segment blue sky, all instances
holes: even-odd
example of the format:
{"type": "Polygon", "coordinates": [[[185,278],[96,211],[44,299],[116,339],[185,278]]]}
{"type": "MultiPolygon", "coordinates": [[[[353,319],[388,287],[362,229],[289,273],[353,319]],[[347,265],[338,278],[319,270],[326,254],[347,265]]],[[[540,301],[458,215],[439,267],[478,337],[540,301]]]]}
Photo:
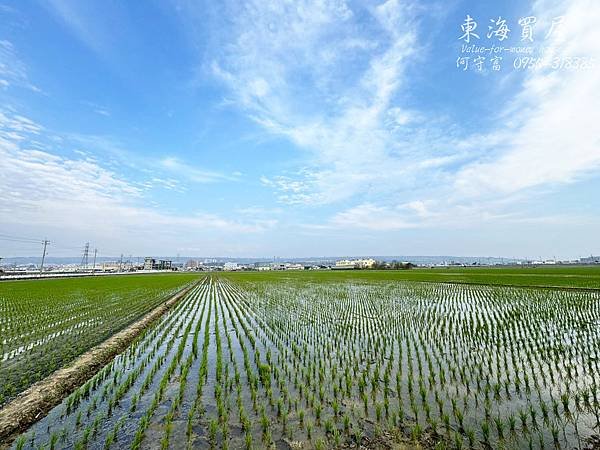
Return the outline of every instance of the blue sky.
{"type": "MultiPolygon", "coordinates": [[[[592,57],[600,65],[600,4],[593,0],[483,1],[250,1],[246,2],[152,1],[145,2],[40,0],[0,2],[0,228],[2,235],[51,240],[50,255],[75,255],[87,240],[103,254],[257,256],[384,255],[481,255],[515,257],[576,257],[599,252],[600,86],[599,68],[515,70],[507,53],[501,70],[464,71],[456,65],[464,42],[461,27],[468,13],[478,23],[476,44],[522,46],[520,17],[536,16],[534,47],[550,46],[559,57],[592,57]],[[486,36],[490,19],[505,18],[511,31],[504,43],[486,36]],[[563,17],[563,33],[544,38],[553,19],[563,17]]],[[[39,244],[0,240],[0,256],[36,255],[39,244]]]]}

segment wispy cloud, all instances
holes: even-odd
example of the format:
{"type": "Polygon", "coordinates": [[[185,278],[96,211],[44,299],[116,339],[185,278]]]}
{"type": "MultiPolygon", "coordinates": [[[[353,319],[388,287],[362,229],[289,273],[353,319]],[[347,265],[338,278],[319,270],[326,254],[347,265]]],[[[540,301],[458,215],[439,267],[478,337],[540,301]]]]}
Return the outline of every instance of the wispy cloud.
{"type": "MultiPolygon", "coordinates": [[[[191,211],[185,214],[165,211],[151,207],[141,187],[83,154],[81,158],[71,158],[29,147],[29,138],[42,132],[43,127],[26,118],[4,111],[0,116],[0,192],[0,222],[3,228],[17,230],[25,224],[31,224],[60,235],[64,241],[70,241],[76,236],[82,239],[97,239],[106,247],[113,248],[112,240],[130,248],[147,248],[147,242],[153,236],[161,236],[160,246],[173,248],[195,239],[204,241],[208,233],[218,233],[223,235],[260,232],[276,226],[277,220],[258,217],[246,217],[235,220],[228,219],[220,215],[203,211],[191,211]]],[[[170,180],[158,180],[168,184],[170,180]]]]}
{"type": "Polygon", "coordinates": [[[9,41],[5,40],[0,40],[0,89],[6,89],[12,86],[25,88],[37,92],[42,92],[39,88],[30,82],[25,64],[23,62],[18,56],[13,44],[9,41]]]}
{"type": "MultiPolygon", "coordinates": [[[[234,172],[229,174],[196,166],[176,156],[159,156],[147,155],[133,149],[136,145],[126,143],[109,136],[74,134],[65,134],[64,138],[67,142],[71,142],[78,146],[86,149],[86,154],[95,153],[107,159],[115,159],[119,165],[124,165],[138,171],[142,171],[152,176],[163,180],[168,178],[172,179],[175,177],[182,181],[193,183],[213,183],[231,181],[236,181],[240,179],[240,172],[234,172]]],[[[169,154],[167,149],[162,154],[169,154]]]]}
{"type": "Polygon", "coordinates": [[[286,137],[306,151],[309,158],[307,168],[298,173],[271,177],[267,183],[277,191],[280,201],[292,203],[331,203],[368,191],[394,190],[395,182],[411,170],[417,170],[429,161],[442,165],[447,154],[430,145],[419,146],[420,155],[403,151],[404,139],[424,118],[421,113],[398,105],[397,95],[409,86],[405,76],[406,68],[418,50],[417,25],[411,12],[412,3],[390,0],[376,6],[351,6],[343,1],[305,2],[287,5],[256,1],[243,6],[229,5],[229,11],[235,18],[233,25],[222,29],[225,53],[213,56],[212,72],[230,88],[232,100],[268,132],[286,137]]]}
{"type": "Polygon", "coordinates": [[[161,167],[190,181],[198,183],[210,183],[220,181],[231,181],[239,178],[235,175],[228,175],[217,172],[204,170],[191,166],[189,164],[182,162],[179,158],[173,157],[166,157],[168,158],[161,159],[159,163],[161,167]]]}
{"type": "MultiPolygon", "coordinates": [[[[379,5],[363,7],[341,1],[302,2],[298,8],[258,1],[243,6],[229,4],[226,9],[236,18],[221,30],[226,53],[214,56],[211,69],[231,90],[230,100],[270,133],[284,136],[308,153],[308,163],[300,170],[262,178],[262,184],[274,189],[280,203],[321,205],[359,198],[356,208],[333,215],[333,222],[350,219],[367,210],[380,214],[397,204],[413,202],[418,220],[432,219],[418,206],[442,200],[448,216],[504,218],[505,202],[489,202],[490,197],[508,200],[513,193],[531,192],[536,187],[575,181],[587,173],[596,173],[600,164],[600,136],[595,120],[600,97],[600,82],[594,70],[530,71],[516,88],[518,95],[497,110],[498,127],[476,134],[460,129],[456,138],[457,126],[402,103],[402,93],[411,87],[405,69],[425,50],[419,47],[419,23],[414,21],[415,4],[390,0],[379,5]]],[[[559,49],[555,56],[587,55],[598,60],[600,7],[592,0],[539,0],[533,9],[543,29],[553,17],[563,14],[569,40],[546,43],[559,49]]],[[[384,216],[385,222],[404,226],[404,218],[384,216]]]]}
{"type": "Polygon", "coordinates": [[[75,3],[63,0],[44,0],[43,4],[47,7],[49,11],[65,25],[72,33],[79,40],[93,51],[99,56],[106,58],[110,52],[111,35],[106,32],[111,28],[106,28],[104,23],[103,16],[99,11],[94,12],[94,7],[92,3],[76,2],[75,3]]]}
{"type": "MultiPolygon", "coordinates": [[[[596,173],[600,167],[600,129],[597,125],[598,106],[600,102],[600,80],[594,67],[557,70],[543,69],[530,71],[524,80],[519,95],[501,111],[503,121],[509,126],[498,135],[502,137],[491,157],[479,160],[461,170],[457,175],[456,184],[463,196],[503,195],[551,184],[559,184],[572,182],[589,173],[596,173]]],[[[592,0],[576,0],[568,2],[544,0],[536,3],[535,14],[539,17],[540,27],[548,24],[555,15],[563,15],[565,39],[556,34],[547,45],[556,51],[548,55],[549,59],[580,55],[600,61],[600,30],[597,25],[600,20],[600,5],[592,0]]]]}
{"type": "Polygon", "coordinates": [[[306,228],[314,230],[327,230],[345,233],[350,232],[371,231],[378,232],[407,230],[407,229],[436,230],[464,229],[470,227],[478,227],[494,224],[505,226],[543,225],[548,226],[577,226],[597,224],[599,219],[589,214],[554,214],[550,213],[534,214],[514,207],[517,200],[513,197],[511,202],[504,199],[483,203],[447,203],[440,199],[423,201],[417,200],[401,204],[377,204],[366,202],[342,210],[334,214],[322,223],[302,225],[306,228]]]}
{"type": "Polygon", "coordinates": [[[315,185],[317,179],[323,173],[313,173],[309,170],[305,169],[295,172],[292,176],[286,175],[278,175],[271,177],[261,176],[260,181],[262,185],[274,189],[277,193],[277,198],[279,202],[291,205],[298,204],[308,204],[315,205],[323,202],[315,191],[315,185]]]}
{"type": "Polygon", "coordinates": [[[374,205],[369,203],[364,203],[336,214],[330,222],[331,226],[338,228],[363,229],[378,231],[386,231],[403,229],[416,227],[417,225],[408,221],[406,215],[399,210],[374,205]]]}
{"type": "Polygon", "coordinates": [[[97,114],[107,117],[111,117],[111,113],[110,111],[107,107],[100,105],[94,102],[86,101],[82,101],[81,103],[87,106],[94,112],[97,114]]]}
{"type": "MultiPolygon", "coordinates": [[[[600,102],[600,84],[596,70],[536,70],[479,76],[467,73],[445,77],[447,47],[431,48],[428,35],[448,32],[434,16],[442,8],[462,14],[440,0],[366,0],[301,0],[287,3],[264,0],[210,2],[170,1],[185,26],[167,40],[152,37],[152,28],[132,22],[126,3],[99,4],[61,0],[43,0],[50,25],[35,31],[29,45],[45,37],[45,29],[60,34],[69,64],[81,63],[96,74],[110,68],[129,83],[102,83],[102,99],[95,99],[86,85],[75,83],[67,95],[59,89],[41,103],[27,103],[35,78],[28,70],[29,59],[21,57],[16,39],[0,42],[0,91],[8,100],[0,107],[1,186],[0,221],[18,228],[17,222],[57,228],[83,236],[89,230],[133,242],[154,242],[152,233],[162,234],[161,242],[223,237],[223,241],[241,243],[246,233],[270,230],[287,246],[290,233],[303,226],[349,242],[363,234],[392,236],[395,231],[421,229],[433,236],[436,230],[531,224],[575,227],[570,218],[585,222],[582,212],[551,196],[569,193],[573,205],[579,180],[588,182],[600,172],[600,134],[595,122],[600,102]],[[488,110],[486,97],[462,99],[484,80],[497,106],[474,132],[463,119],[488,110]],[[75,108],[67,103],[79,95],[78,106],[98,123],[70,120],[75,108]],[[166,110],[173,119],[164,129],[148,131],[166,110]],[[221,155],[208,146],[196,154],[189,144],[214,140],[214,149],[227,149],[221,155]],[[139,115],[140,97],[152,99],[153,111],[139,115]],[[189,78],[202,79],[202,88],[188,96],[189,78]],[[140,84],[138,69],[156,69],[156,63],[162,66],[140,84]],[[71,51],[79,42],[100,57],[71,51]],[[202,117],[200,126],[186,129],[191,117],[202,117]],[[57,112],[51,120],[44,120],[45,111],[57,112]],[[125,126],[115,116],[132,118],[125,126]],[[163,51],[176,44],[178,52],[163,51]],[[131,50],[142,50],[131,60],[131,50]]],[[[538,17],[537,31],[545,29],[553,16],[563,15],[568,40],[543,45],[557,47],[557,56],[587,56],[599,60],[600,6],[593,0],[536,0],[531,13],[538,17]]],[[[171,27],[168,5],[147,9],[153,23],[171,27]]],[[[49,70],[44,77],[50,86],[68,82],[70,73],[49,70]]],[[[42,71],[47,60],[36,61],[42,71]]],[[[264,247],[273,248],[265,236],[264,247]]]]}

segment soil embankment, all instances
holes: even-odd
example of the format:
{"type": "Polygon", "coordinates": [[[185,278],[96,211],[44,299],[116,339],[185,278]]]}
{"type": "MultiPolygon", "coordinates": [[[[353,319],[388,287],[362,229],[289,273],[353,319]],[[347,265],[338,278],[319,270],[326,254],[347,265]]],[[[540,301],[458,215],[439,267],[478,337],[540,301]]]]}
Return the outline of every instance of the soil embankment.
{"type": "Polygon", "coordinates": [[[145,316],[82,355],[69,365],[56,371],[41,381],[37,382],[0,410],[0,449],[7,448],[18,435],[44,416],[74,390],[81,386],[117,355],[125,350],[134,339],[138,336],[151,324],[171,308],[200,282],[198,281],[186,287],[169,299],[151,311],[145,316]]]}

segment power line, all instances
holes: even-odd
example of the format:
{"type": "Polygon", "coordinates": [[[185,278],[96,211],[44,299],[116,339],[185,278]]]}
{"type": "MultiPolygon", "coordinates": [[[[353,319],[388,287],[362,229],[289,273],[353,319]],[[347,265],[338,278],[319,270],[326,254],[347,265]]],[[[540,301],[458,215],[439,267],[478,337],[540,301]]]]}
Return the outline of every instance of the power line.
{"type": "Polygon", "coordinates": [[[20,236],[16,236],[2,233],[0,233],[0,238],[8,239],[12,239],[16,240],[34,242],[41,242],[44,240],[33,238],[20,236]]]}
{"type": "Polygon", "coordinates": [[[44,241],[40,239],[38,240],[31,240],[26,238],[6,237],[0,235],[0,240],[10,242],[22,243],[27,244],[38,244],[42,242],[44,241]]]}
{"type": "Polygon", "coordinates": [[[71,246],[63,245],[59,242],[53,241],[53,248],[63,250],[72,250],[80,252],[81,250],[81,246],[71,246]]]}
{"type": "MultiPolygon", "coordinates": [[[[43,244],[44,239],[39,239],[28,237],[11,235],[3,233],[0,233],[0,241],[13,242],[17,243],[30,244],[43,244]]],[[[67,245],[57,241],[53,241],[53,250],[74,250],[81,251],[81,247],[76,247],[67,245]]]]}
{"type": "MultiPolygon", "coordinates": [[[[38,239],[26,236],[21,236],[10,234],[0,233],[0,242],[9,242],[22,245],[14,246],[7,246],[11,252],[30,252],[29,246],[33,246],[42,245],[42,260],[40,266],[40,272],[42,272],[48,256],[54,253],[69,251],[78,251],[82,255],[81,264],[85,269],[89,268],[90,250],[90,242],[86,242],[82,252],[81,248],[82,247],[76,247],[52,240],[52,242],[46,238],[42,239],[38,239]],[[47,247],[52,243],[52,248],[47,247]]],[[[129,264],[130,267],[133,263],[133,256],[129,254],[129,260],[125,263],[124,256],[121,252],[120,258],[117,259],[120,270],[123,270],[125,264],[129,264]]],[[[36,256],[19,256],[18,253],[13,256],[6,257],[6,253],[3,259],[27,258],[31,258],[36,256]]],[[[97,261],[98,253],[97,247],[94,250],[94,261],[93,265],[95,269],[97,261]]]]}

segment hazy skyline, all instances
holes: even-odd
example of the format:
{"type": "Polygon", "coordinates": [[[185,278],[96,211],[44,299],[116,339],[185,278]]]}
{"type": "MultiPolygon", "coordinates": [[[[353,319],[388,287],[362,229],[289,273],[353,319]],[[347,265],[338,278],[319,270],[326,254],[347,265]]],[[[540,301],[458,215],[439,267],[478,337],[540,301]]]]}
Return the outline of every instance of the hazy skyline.
{"type": "MultiPolygon", "coordinates": [[[[520,45],[524,36],[518,19],[535,16],[534,45],[558,48],[561,55],[600,59],[600,4],[595,0],[479,1],[374,1],[224,2],[160,1],[138,2],[46,1],[0,2],[0,235],[50,240],[49,256],[78,255],[86,241],[102,255],[203,255],[251,257],[341,255],[439,255],[570,258],[600,253],[597,231],[600,225],[600,79],[598,68],[517,70],[506,57],[501,70],[463,71],[457,59],[465,42],[461,27],[468,15],[478,22],[476,45],[500,41],[485,35],[504,17],[511,31],[504,45],[520,45]],[[562,17],[563,33],[547,36],[556,17],[562,17]]],[[[38,255],[42,249],[39,243],[0,238],[0,257],[38,255]]]]}

